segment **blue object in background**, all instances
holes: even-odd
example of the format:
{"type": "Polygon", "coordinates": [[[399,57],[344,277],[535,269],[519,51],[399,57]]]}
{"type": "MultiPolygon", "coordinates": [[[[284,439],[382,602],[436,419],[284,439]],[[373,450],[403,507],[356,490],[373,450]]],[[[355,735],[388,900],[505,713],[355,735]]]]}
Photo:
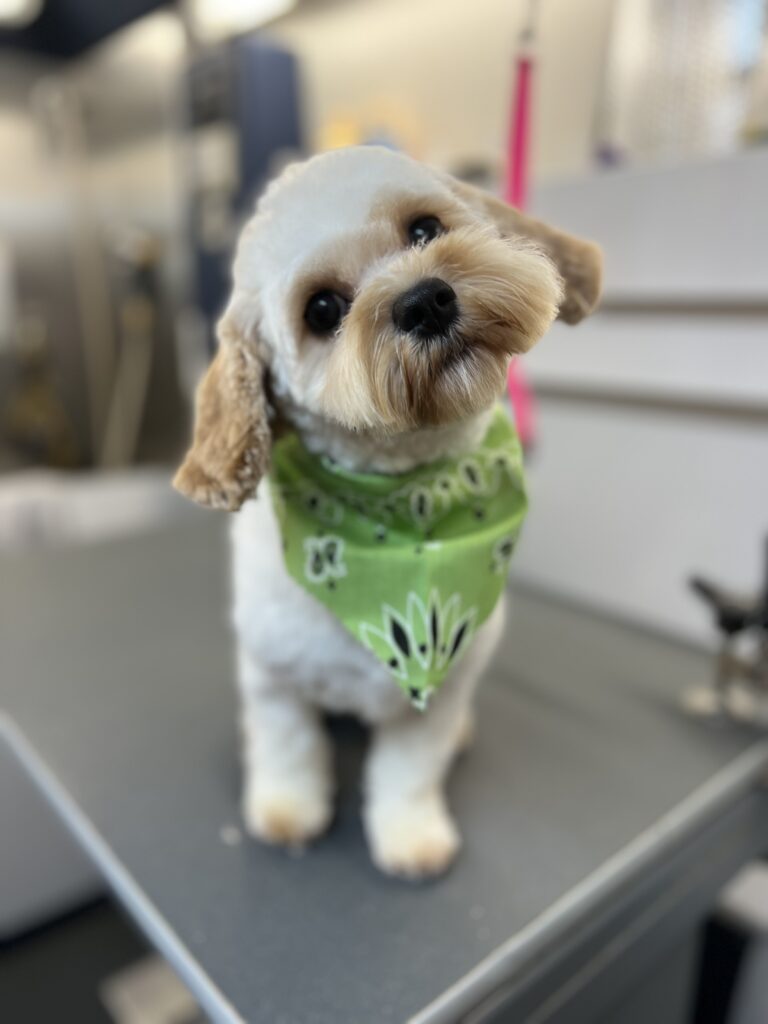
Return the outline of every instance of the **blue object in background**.
{"type": "Polygon", "coordinates": [[[297,64],[296,57],[255,35],[235,39],[194,59],[187,76],[185,127],[189,137],[191,186],[188,225],[193,253],[195,301],[209,328],[209,339],[213,345],[213,326],[226,301],[229,289],[232,253],[239,227],[248,216],[255,198],[275,171],[280,154],[294,154],[303,150],[297,64]]]}

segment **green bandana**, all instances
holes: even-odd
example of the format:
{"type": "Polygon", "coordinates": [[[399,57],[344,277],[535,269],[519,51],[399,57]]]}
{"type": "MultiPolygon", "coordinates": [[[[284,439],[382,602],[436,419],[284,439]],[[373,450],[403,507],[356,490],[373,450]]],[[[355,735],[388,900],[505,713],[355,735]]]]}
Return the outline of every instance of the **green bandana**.
{"type": "Polygon", "coordinates": [[[293,578],[337,616],[346,628],[390,669],[391,673],[416,707],[422,709],[495,607],[506,582],[507,570],[526,508],[521,448],[516,434],[504,412],[498,407],[484,440],[473,454],[457,459],[442,459],[404,474],[390,475],[347,472],[329,458],[309,454],[295,433],[282,438],[274,447],[270,474],[271,494],[282,535],[286,567],[293,578]]]}

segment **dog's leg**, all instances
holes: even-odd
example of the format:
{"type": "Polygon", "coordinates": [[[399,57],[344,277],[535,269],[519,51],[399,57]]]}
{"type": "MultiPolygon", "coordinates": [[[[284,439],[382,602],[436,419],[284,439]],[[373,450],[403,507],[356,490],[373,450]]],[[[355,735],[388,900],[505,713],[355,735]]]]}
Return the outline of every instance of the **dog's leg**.
{"type": "Polygon", "coordinates": [[[331,820],[333,790],[330,746],[317,710],[299,697],[284,683],[253,661],[249,654],[240,650],[240,667],[244,768],[243,815],[247,829],[253,835],[269,843],[289,845],[302,845],[323,832],[331,820]]]}
{"type": "Polygon", "coordinates": [[[460,837],[446,805],[442,782],[457,748],[467,704],[452,694],[448,700],[441,699],[423,716],[416,712],[402,721],[380,727],[376,732],[366,768],[366,805],[363,814],[373,861],[385,872],[415,879],[437,874],[448,868],[460,845],[460,837]]]}
{"type": "Polygon", "coordinates": [[[403,718],[380,726],[376,731],[366,767],[366,803],[364,813],[365,827],[374,862],[385,872],[408,878],[419,878],[439,874],[451,864],[460,846],[460,836],[446,804],[443,783],[452,759],[470,741],[473,722],[472,699],[478,682],[496,646],[503,623],[502,602],[480,632],[473,646],[425,713],[414,712],[403,718]]]}

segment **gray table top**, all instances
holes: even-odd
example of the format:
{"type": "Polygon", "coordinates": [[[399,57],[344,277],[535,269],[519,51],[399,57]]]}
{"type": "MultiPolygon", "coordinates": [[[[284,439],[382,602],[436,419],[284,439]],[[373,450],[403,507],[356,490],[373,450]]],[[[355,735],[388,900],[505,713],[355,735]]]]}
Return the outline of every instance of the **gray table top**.
{"type": "Polygon", "coordinates": [[[455,1019],[599,901],[637,877],[653,860],[758,778],[768,763],[768,742],[747,730],[688,721],[676,708],[680,690],[710,672],[703,654],[532,595],[518,593],[502,650],[481,691],[478,743],[453,773],[449,794],[466,839],[462,856],[448,878],[418,887],[387,879],[370,866],[359,821],[359,766],[365,739],[351,724],[339,728],[340,810],[330,834],[299,858],[237,838],[239,773],[231,642],[227,628],[227,559],[223,518],[209,518],[162,532],[91,547],[0,559],[1,737],[16,753],[102,870],[121,899],[215,1020],[302,1024],[382,1024],[413,1019],[425,1024],[455,1019]]]}

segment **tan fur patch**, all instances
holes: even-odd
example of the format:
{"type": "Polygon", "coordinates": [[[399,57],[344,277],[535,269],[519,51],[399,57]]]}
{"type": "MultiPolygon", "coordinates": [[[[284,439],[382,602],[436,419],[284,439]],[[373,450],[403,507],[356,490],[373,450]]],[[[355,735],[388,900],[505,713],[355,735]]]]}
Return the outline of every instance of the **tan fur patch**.
{"type": "Polygon", "coordinates": [[[351,301],[358,289],[361,278],[367,269],[379,260],[388,256],[402,247],[394,226],[383,222],[373,222],[361,230],[343,234],[328,245],[321,248],[304,267],[292,287],[289,300],[291,322],[297,337],[312,336],[304,322],[304,312],[308,299],[318,291],[328,289],[335,291],[351,301]]]}
{"type": "Polygon", "coordinates": [[[509,357],[527,351],[549,327],[561,298],[561,284],[555,268],[546,256],[528,244],[501,240],[486,228],[461,228],[434,239],[429,245],[406,250],[359,293],[330,353],[326,387],[323,396],[326,413],[350,427],[398,430],[442,424],[471,415],[490,405],[503,389],[509,357]],[[425,277],[440,277],[456,290],[460,320],[446,337],[427,341],[398,333],[392,321],[392,306],[398,296],[425,277]]]}
{"type": "Polygon", "coordinates": [[[456,202],[450,195],[410,193],[392,190],[380,192],[370,211],[372,221],[382,221],[394,226],[402,245],[409,245],[408,230],[411,223],[419,217],[436,216],[447,230],[475,225],[477,220],[476,213],[470,213],[463,204],[456,202]]]}
{"type": "Polygon", "coordinates": [[[305,266],[292,287],[290,296],[291,320],[298,338],[309,334],[303,320],[307,300],[318,291],[325,289],[336,291],[351,301],[357,292],[361,282],[376,262],[410,247],[408,228],[415,218],[423,216],[436,216],[448,230],[477,224],[477,216],[450,196],[404,193],[393,190],[380,193],[371,208],[370,220],[362,230],[342,234],[331,243],[323,247],[305,266]]]}
{"type": "Polygon", "coordinates": [[[481,211],[491,218],[504,237],[521,237],[530,239],[542,248],[557,266],[565,284],[563,299],[558,312],[558,318],[570,324],[576,324],[592,312],[598,304],[602,289],[602,250],[594,243],[581,239],[552,227],[537,219],[527,215],[499,199],[473,186],[453,180],[455,192],[472,207],[481,211]]]}
{"type": "Polygon", "coordinates": [[[173,481],[174,487],[186,496],[206,507],[236,511],[255,491],[268,466],[271,441],[264,384],[264,367],[256,344],[245,339],[237,328],[225,319],[218,325],[219,350],[197,389],[193,443],[173,481]]]}

